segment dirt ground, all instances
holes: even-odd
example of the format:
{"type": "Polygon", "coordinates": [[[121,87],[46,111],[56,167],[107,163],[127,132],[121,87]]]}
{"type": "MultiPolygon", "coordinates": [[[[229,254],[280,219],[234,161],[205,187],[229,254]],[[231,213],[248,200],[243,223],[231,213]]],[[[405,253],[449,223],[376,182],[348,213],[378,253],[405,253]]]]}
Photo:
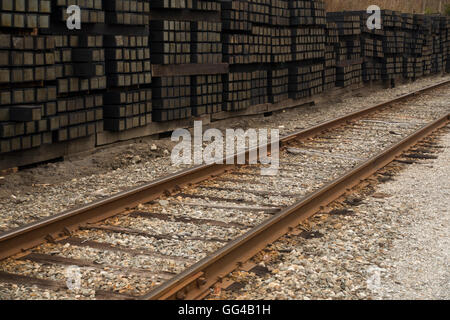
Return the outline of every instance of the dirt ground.
{"type": "Polygon", "coordinates": [[[61,162],[47,163],[32,168],[21,170],[16,173],[0,177],[0,201],[4,198],[9,197],[14,194],[20,189],[21,193],[32,192],[34,185],[58,184],[65,181],[92,175],[102,173],[119,168],[123,168],[135,163],[148,159],[153,159],[165,156],[164,150],[169,150],[173,143],[168,139],[159,140],[109,147],[97,150],[90,154],[84,154],[70,157],[61,162]]]}

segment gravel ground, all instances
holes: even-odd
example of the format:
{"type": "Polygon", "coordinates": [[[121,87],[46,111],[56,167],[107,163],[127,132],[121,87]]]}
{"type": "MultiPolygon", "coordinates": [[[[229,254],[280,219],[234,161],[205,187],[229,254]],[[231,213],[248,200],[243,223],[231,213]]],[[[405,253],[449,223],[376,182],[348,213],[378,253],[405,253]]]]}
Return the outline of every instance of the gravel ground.
{"type": "MultiPolygon", "coordinates": [[[[4,177],[0,177],[0,232],[12,229],[23,225],[105,197],[180,170],[181,168],[172,166],[170,160],[170,152],[172,144],[169,139],[158,141],[150,141],[115,147],[97,151],[93,154],[76,157],[63,162],[43,165],[4,177]]],[[[319,123],[332,118],[388,100],[403,94],[450,78],[450,75],[445,77],[434,77],[422,79],[412,84],[405,84],[393,89],[384,89],[366,88],[355,93],[332,99],[321,105],[310,107],[299,108],[276,114],[270,118],[256,117],[233,119],[227,126],[237,128],[279,128],[282,135],[319,123]]]]}
{"type": "Polygon", "coordinates": [[[439,144],[445,147],[436,160],[422,160],[418,163],[408,166],[390,181],[376,186],[369,196],[355,195],[363,200],[359,205],[348,207],[347,214],[319,214],[310,219],[304,226],[306,231],[299,236],[288,236],[272,245],[260,265],[268,268],[269,274],[263,277],[244,272],[233,274],[237,281],[241,283],[242,288],[234,291],[221,291],[220,298],[237,299],[436,299],[450,299],[449,247],[450,201],[450,134],[447,130],[439,144]],[[273,262],[263,262],[275,251],[281,252],[273,262]]]}
{"type": "Polygon", "coordinates": [[[442,145],[446,147],[445,151],[434,161],[427,165],[413,165],[394,181],[380,186],[379,192],[393,194],[393,198],[372,201],[373,205],[381,204],[384,214],[395,213],[396,219],[392,227],[396,228],[397,233],[392,246],[385,258],[387,266],[386,271],[382,273],[378,297],[385,299],[450,299],[450,138],[450,133],[442,139],[442,145]]]}

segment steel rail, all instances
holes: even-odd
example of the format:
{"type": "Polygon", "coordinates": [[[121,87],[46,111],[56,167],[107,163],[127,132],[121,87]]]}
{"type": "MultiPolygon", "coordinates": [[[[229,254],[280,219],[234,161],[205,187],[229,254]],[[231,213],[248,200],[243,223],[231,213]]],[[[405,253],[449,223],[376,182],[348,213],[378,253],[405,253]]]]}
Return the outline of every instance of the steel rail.
{"type": "Polygon", "coordinates": [[[142,299],[152,299],[156,300],[179,299],[193,300],[202,298],[209,293],[209,289],[231,272],[235,270],[246,262],[267,246],[286,234],[301,222],[315,214],[322,208],[338,198],[391,162],[404,151],[436,130],[450,123],[450,112],[439,119],[423,127],[391,147],[361,164],[349,172],[276,215],[225,246],[154,290],[142,297],[142,299]]]}
{"type": "MultiPolygon", "coordinates": [[[[83,224],[97,222],[115,215],[140,204],[154,200],[164,194],[169,194],[183,186],[199,182],[226,171],[234,167],[236,165],[222,164],[214,164],[210,165],[202,165],[184,170],[130,190],[119,193],[106,199],[100,200],[79,208],[69,210],[41,220],[0,234],[0,260],[4,259],[41,244],[46,241],[69,235],[83,224]]],[[[294,139],[304,139],[376,111],[380,110],[393,104],[448,84],[450,79],[398,97],[394,99],[309,128],[292,134],[279,140],[282,145],[294,139]]],[[[270,144],[266,147],[270,149],[270,144]]],[[[250,151],[246,151],[247,156],[250,151]]]]}

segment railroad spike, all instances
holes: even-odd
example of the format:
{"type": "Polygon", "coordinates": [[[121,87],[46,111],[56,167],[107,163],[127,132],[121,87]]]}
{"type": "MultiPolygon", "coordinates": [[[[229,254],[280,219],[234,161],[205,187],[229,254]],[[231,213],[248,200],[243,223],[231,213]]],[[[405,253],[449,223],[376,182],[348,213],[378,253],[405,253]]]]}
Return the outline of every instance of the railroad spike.
{"type": "Polygon", "coordinates": [[[66,227],[64,227],[63,231],[65,235],[70,236],[73,234],[71,230],[70,230],[66,227]]]}
{"type": "Polygon", "coordinates": [[[207,282],[207,281],[205,277],[199,277],[201,278],[197,279],[197,283],[199,287],[204,286],[207,282]]]}
{"type": "Polygon", "coordinates": [[[49,234],[45,237],[45,241],[46,240],[50,243],[54,244],[56,243],[56,239],[51,235],[49,234]]]}
{"type": "Polygon", "coordinates": [[[185,291],[178,291],[176,294],[177,301],[178,300],[184,300],[186,297],[187,296],[185,291]]]}

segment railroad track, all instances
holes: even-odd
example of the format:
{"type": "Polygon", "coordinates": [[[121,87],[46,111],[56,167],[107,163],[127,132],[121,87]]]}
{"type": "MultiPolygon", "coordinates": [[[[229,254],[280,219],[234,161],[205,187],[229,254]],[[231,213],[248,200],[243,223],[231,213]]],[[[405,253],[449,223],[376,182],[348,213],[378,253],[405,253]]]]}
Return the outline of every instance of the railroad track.
{"type": "MultiPolygon", "coordinates": [[[[281,140],[279,175],[275,176],[260,176],[261,165],[205,165],[189,169],[168,177],[81,208],[63,213],[0,235],[0,294],[0,298],[12,298],[29,295],[36,298],[127,299],[199,299],[208,295],[212,287],[221,283],[225,276],[237,268],[252,268],[251,258],[269,244],[295,228],[302,220],[306,219],[393,160],[404,151],[437,129],[448,124],[450,106],[442,102],[442,97],[450,97],[447,81],[288,136],[281,140]],[[67,290],[67,280],[76,281],[68,273],[68,267],[79,274],[81,289],[67,290]]],[[[418,151],[412,157],[427,157],[418,151]]]]}

